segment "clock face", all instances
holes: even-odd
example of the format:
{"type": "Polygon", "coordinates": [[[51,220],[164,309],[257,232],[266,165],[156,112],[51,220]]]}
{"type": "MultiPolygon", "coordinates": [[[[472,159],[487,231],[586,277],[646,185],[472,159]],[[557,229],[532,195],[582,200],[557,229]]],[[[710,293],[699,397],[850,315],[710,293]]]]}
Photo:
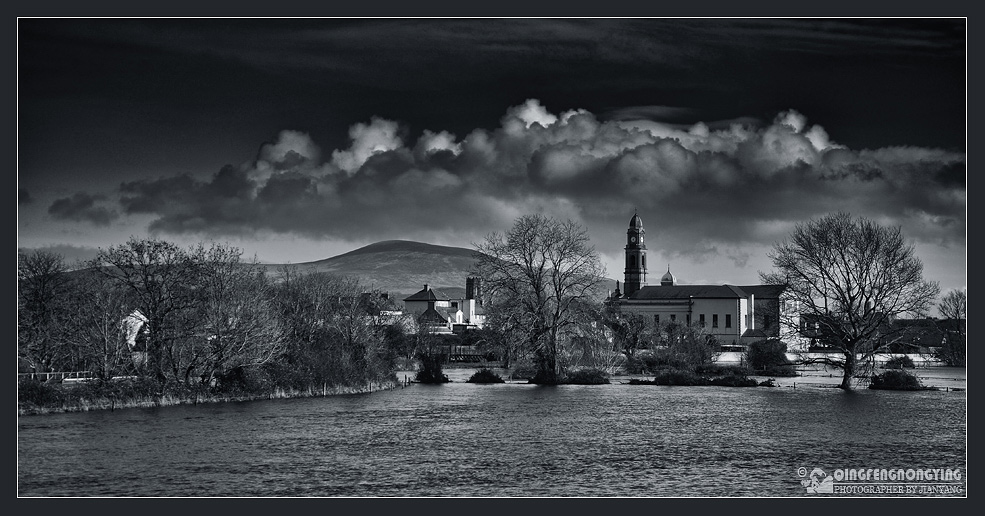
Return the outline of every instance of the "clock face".
{"type": "Polygon", "coordinates": [[[631,236],[631,242],[634,242],[635,243],[637,239],[636,238],[634,235],[632,238],[631,236]]]}

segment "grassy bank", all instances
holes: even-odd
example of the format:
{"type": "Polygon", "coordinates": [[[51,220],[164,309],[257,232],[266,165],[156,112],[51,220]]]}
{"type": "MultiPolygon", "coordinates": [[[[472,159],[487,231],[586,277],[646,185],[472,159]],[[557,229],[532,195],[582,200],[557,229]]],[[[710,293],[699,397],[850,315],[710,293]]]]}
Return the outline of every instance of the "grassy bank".
{"type": "Polygon", "coordinates": [[[356,386],[336,385],[311,386],[305,389],[275,388],[262,392],[216,392],[210,389],[179,386],[169,386],[163,389],[148,381],[81,382],[77,384],[65,384],[23,381],[18,385],[18,415],[33,415],[100,410],[112,410],[130,408],[144,408],[270,399],[305,398],[364,393],[396,388],[399,384],[395,378],[356,386]]]}

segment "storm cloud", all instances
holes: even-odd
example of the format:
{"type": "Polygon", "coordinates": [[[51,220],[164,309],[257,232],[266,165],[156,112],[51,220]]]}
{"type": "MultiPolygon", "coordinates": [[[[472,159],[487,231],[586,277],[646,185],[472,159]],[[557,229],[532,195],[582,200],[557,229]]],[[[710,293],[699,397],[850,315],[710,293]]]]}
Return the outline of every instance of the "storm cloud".
{"type": "MultiPolygon", "coordinates": [[[[618,247],[624,224],[636,210],[645,218],[652,241],[672,254],[696,258],[752,244],[766,245],[787,235],[796,222],[840,210],[902,227],[909,238],[941,245],[963,244],[966,230],[965,154],[930,148],[849,149],[794,108],[777,114],[771,122],[759,124],[710,120],[685,126],[619,117],[605,122],[584,109],[553,113],[534,98],[508,109],[495,130],[477,128],[460,138],[440,128],[426,129],[414,140],[397,122],[378,117],[350,126],[350,147],[323,152],[303,130],[284,130],[247,163],[226,166],[206,179],[183,175],[122,183],[119,194],[123,213],[153,215],[150,229],[170,234],[243,235],[258,231],[289,233],[314,239],[379,240],[394,238],[446,241],[454,234],[464,244],[508,227],[518,215],[537,212],[578,220],[598,234],[612,233],[612,239],[597,242],[598,247],[618,247]]],[[[113,212],[94,206],[94,198],[81,194],[53,203],[51,215],[106,224],[113,212]]],[[[740,251],[732,251],[737,264],[748,258],[740,251]]]]}
{"type": "Polygon", "coordinates": [[[118,218],[118,214],[115,209],[101,204],[107,198],[102,195],[92,195],[80,192],[68,197],[55,200],[48,208],[48,212],[54,219],[87,222],[101,226],[109,225],[114,220],[118,218]]]}

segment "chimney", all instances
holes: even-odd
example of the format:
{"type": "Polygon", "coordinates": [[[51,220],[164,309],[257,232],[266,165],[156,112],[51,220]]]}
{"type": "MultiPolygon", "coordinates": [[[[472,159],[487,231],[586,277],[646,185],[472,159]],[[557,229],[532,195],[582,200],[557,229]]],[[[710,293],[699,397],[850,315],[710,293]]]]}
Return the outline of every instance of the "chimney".
{"type": "Polygon", "coordinates": [[[424,290],[422,290],[426,293],[429,289],[429,284],[425,283],[424,286],[424,290]]]}

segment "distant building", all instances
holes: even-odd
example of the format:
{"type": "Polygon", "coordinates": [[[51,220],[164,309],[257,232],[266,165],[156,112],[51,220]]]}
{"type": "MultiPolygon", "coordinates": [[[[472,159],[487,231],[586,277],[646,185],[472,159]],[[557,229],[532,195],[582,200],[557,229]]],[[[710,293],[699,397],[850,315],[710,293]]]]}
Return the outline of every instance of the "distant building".
{"type": "Polygon", "coordinates": [[[418,325],[433,333],[458,333],[470,329],[477,329],[482,327],[485,321],[485,315],[482,307],[481,294],[481,279],[476,277],[468,277],[466,281],[466,289],[464,298],[451,298],[443,293],[435,290],[426,283],[422,290],[404,299],[404,313],[413,314],[418,325]]]}
{"type": "Polygon", "coordinates": [[[669,266],[658,285],[647,285],[646,247],[644,242],[645,232],[642,221],[638,214],[634,214],[629,225],[625,250],[626,264],[622,292],[618,280],[614,291],[606,301],[621,312],[641,314],[647,318],[658,328],[674,322],[690,326],[698,325],[726,351],[743,351],[749,343],[769,338],[781,338],[780,325],[796,319],[795,304],[784,298],[785,287],[781,285],[679,285],[669,266]]]}

